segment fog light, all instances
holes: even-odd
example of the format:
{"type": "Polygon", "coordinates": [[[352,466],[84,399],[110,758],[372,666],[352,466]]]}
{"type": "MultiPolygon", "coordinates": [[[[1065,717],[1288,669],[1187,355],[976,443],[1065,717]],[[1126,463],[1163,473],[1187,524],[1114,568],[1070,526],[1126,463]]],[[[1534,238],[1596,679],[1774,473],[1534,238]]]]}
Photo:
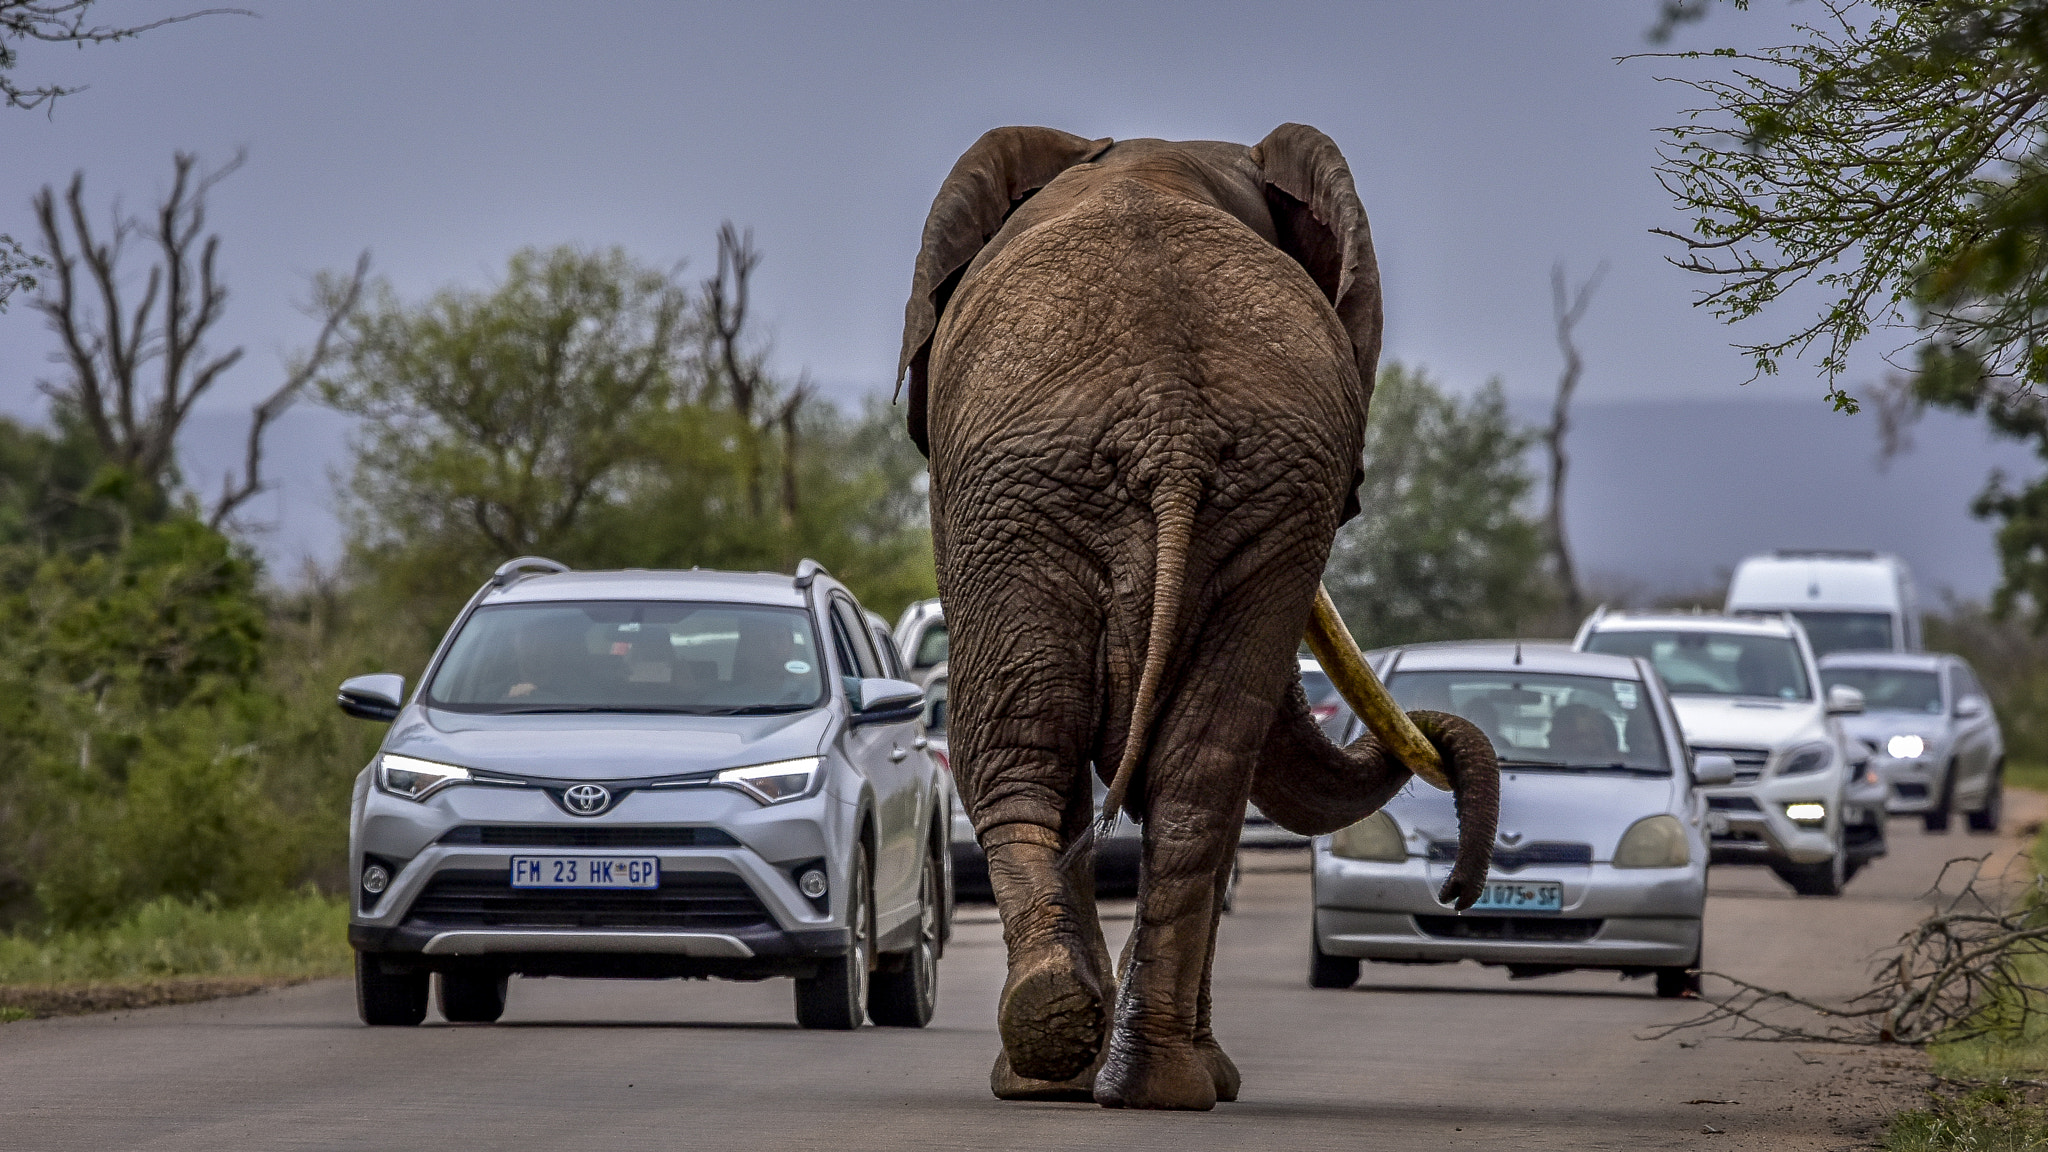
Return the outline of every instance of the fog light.
{"type": "Polygon", "coordinates": [[[800,890],[806,898],[816,899],[825,895],[828,887],[827,877],[823,871],[816,869],[806,870],[799,878],[798,885],[800,890]]]}
{"type": "Polygon", "coordinates": [[[372,895],[378,895],[385,891],[390,881],[390,875],[386,868],[379,864],[371,864],[363,870],[361,882],[363,890],[372,895]]]}
{"type": "Polygon", "coordinates": [[[1826,805],[1816,802],[1789,803],[1784,808],[1787,818],[1797,823],[1815,825],[1824,823],[1826,816],[1826,805]]]}

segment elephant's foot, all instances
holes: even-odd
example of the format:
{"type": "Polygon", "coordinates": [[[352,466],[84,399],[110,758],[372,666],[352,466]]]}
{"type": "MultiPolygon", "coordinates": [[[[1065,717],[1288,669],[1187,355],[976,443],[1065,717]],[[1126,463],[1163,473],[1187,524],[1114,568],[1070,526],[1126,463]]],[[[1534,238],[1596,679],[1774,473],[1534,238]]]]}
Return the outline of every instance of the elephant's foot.
{"type": "Polygon", "coordinates": [[[1197,1041],[1195,1047],[1197,1054],[1207,1063],[1215,1089],[1215,1097],[1218,1102],[1233,1102],[1237,1100],[1241,1083],[1241,1076],[1234,1062],[1213,1039],[1206,1041],[1197,1041]]]}
{"type": "Polygon", "coordinates": [[[1094,1101],[1103,1107],[1193,1110],[1210,1110],[1223,1097],[1219,1067],[1228,1066],[1232,1082],[1230,1098],[1235,1096],[1235,1068],[1218,1048],[1214,1050],[1222,1065],[1206,1057],[1203,1051],[1186,1041],[1168,1047],[1135,1041],[1120,1032],[1111,1042],[1109,1055],[1096,1079],[1094,1101]]]}
{"type": "Polygon", "coordinates": [[[1076,1078],[1098,1061],[1107,1019],[1104,994],[1079,948],[1055,947],[1043,953],[1014,960],[999,1010],[999,1029],[1012,1071],[1023,1078],[1058,1083],[1076,1078]]]}
{"type": "Polygon", "coordinates": [[[991,1091],[998,1099],[1020,1101],[1092,1102],[1094,1081],[1106,1050],[1105,1046],[1096,1059],[1082,1073],[1062,1081],[1035,1080],[1016,1074],[1011,1068],[1007,1053],[999,1050],[990,1078],[991,1091]]]}

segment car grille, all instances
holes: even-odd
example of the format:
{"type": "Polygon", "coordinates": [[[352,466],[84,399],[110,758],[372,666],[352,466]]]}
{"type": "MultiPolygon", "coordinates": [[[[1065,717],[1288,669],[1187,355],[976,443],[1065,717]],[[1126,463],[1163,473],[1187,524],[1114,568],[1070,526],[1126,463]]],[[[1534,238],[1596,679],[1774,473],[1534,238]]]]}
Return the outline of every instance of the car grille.
{"type": "MultiPolygon", "coordinates": [[[[1492,851],[1491,870],[1502,872],[1514,872],[1531,865],[1585,865],[1593,862],[1593,850],[1590,844],[1559,842],[1534,842],[1514,847],[1496,845],[1492,851]]],[[[1437,862],[1454,862],[1457,856],[1458,844],[1452,841],[1435,841],[1429,846],[1428,859],[1437,862]]]]}
{"type": "Polygon", "coordinates": [[[1417,927],[1425,934],[1436,938],[1459,939],[1565,942],[1589,940],[1600,931],[1605,921],[1597,918],[1419,915],[1414,916],[1417,927]]]}
{"type": "Polygon", "coordinates": [[[1725,811],[1762,812],[1761,806],[1752,798],[1745,796],[1718,796],[1707,798],[1708,807],[1713,810],[1725,811]]]}
{"type": "Polygon", "coordinates": [[[1735,763],[1734,784],[1753,784],[1761,777],[1768,759],[1768,749],[1752,748],[1693,746],[1691,750],[1695,756],[1703,754],[1715,754],[1729,756],[1735,763]]]}
{"type": "Polygon", "coordinates": [[[1910,782],[1898,782],[1893,785],[1893,789],[1896,795],[1903,799],[1924,799],[1929,795],[1928,788],[1924,783],[1910,782]]]}
{"type": "Polygon", "coordinates": [[[743,879],[727,873],[681,872],[665,873],[657,890],[543,890],[511,888],[506,870],[448,870],[435,876],[407,910],[407,925],[461,928],[539,928],[712,930],[742,928],[769,922],[770,916],[743,879]]]}
{"type": "Polygon", "coordinates": [[[738,847],[738,841],[722,829],[703,827],[661,827],[518,825],[466,825],[456,827],[443,835],[438,842],[444,845],[469,845],[515,847],[609,848],[738,847]]]}

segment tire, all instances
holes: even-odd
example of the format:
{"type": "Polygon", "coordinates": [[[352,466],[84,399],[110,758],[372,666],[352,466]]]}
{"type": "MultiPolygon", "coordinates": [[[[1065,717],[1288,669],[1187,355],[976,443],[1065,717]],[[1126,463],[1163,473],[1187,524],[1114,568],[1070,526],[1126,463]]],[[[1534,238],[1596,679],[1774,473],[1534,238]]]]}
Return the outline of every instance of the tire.
{"type": "Polygon", "coordinates": [[[941,867],[937,859],[926,859],[920,884],[918,940],[913,948],[873,974],[867,997],[867,1016],[877,1026],[922,1028],[929,1024],[935,1012],[938,982],[938,964],[943,941],[943,895],[939,880],[941,867]]]}
{"type": "Polygon", "coordinates": [[[1350,989],[1360,977],[1362,963],[1360,959],[1355,957],[1330,956],[1322,952],[1312,929],[1309,983],[1312,988],[1325,989],[1350,989]]]}
{"type": "Polygon", "coordinates": [[[821,959],[816,975],[795,979],[794,999],[798,1024],[807,1029],[851,1031],[860,1028],[864,1021],[873,957],[873,904],[872,879],[864,846],[856,848],[849,874],[848,924],[852,929],[851,947],[844,955],[821,959]]]}
{"type": "Polygon", "coordinates": [[[424,1020],[428,1004],[429,974],[425,969],[414,971],[387,971],[380,954],[357,952],[355,959],[356,994],[359,1017],[366,1026],[416,1026],[424,1020]]]}
{"type": "Polygon", "coordinates": [[[1702,991],[1700,970],[1702,957],[1697,952],[1691,963],[1683,967],[1671,967],[1659,968],[1654,972],[1656,994],[1658,998],[1670,999],[1685,998],[1698,998],[1702,991]]]}
{"type": "Polygon", "coordinates": [[[451,1023],[495,1023],[502,1015],[506,1007],[509,978],[507,974],[442,972],[439,977],[438,1004],[442,1016],[451,1023]]]}
{"type": "Polygon", "coordinates": [[[1994,769],[1990,788],[1981,809],[1967,814],[1968,829],[1974,833],[1996,833],[2002,820],[2003,762],[1994,769]]]}
{"type": "Polygon", "coordinates": [[[1838,848],[1836,854],[1827,861],[1814,864],[1775,863],[1771,865],[1773,871],[1800,896],[1836,897],[1840,895],[1847,879],[1846,853],[1838,848]]]}
{"type": "Polygon", "coordinates": [[[1922,814],[1925,831],[1932,834],[1946,834],[1950,829],[1952,818],[1952,803],[1956,766],[1953,762],[1949,765],[1945,775],[1937,807],[1922,814]]]}

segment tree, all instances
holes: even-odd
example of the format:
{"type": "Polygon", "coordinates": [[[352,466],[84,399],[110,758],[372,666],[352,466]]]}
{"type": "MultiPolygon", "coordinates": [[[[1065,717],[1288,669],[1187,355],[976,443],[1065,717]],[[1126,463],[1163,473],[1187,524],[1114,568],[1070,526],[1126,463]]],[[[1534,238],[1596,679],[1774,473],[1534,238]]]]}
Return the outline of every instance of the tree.
{"type": "Polygon", "coordinates": [[[52,84],[23,87],[10,74],[19,62],[20,45],[25,42],[69,45],[75,47],[125,40],[157,28],[210,15],[233,14],[254,16],[248,10],[236,8],[208,9],[154,20],[140,25],[104,25],[89,23],[88,16],[96,0],[0,0],[0,95],[6,107],[26,110],[53,105],[58,98],[83,90],[52,84]]]}
{"type": "Polygon", "coordinates": [[[351,486],[351,561],[392,599],[425,617],[443,617],[497,562],[522,553],[542,553],[576,566],[791,569],[802,556],[815,556],[879,606],[931,594],[930,546],[921,503],[922,460],[886,413],[871,411],[852,421],[775,380],[747,326],[746,277],[759,258],[741,232],[722,229],[720,271],[693,296],[676,270],[656,271],[619,252],[530,251],[514,256],[506,280],[489,292],[450,289],[409,305],[386,291],[350,325],[346,362],[321,382],[328,403],[363,418],[351,486]],[[766,499],[771,476],[782,490],[773,505],[766,499]]]}
{"type": "Polygon", "coordinates": [[[1570,549],[1564,521],[1563,503],[1569,460],[1564,445],[1569,429],[1569,408],[1584,365],[1573,334],[1607,268],[1604,263],[1572,293],[1567,291],[1563,264],[1553,265],[1551,281],[1555,335],[1564,362],[1554,399],[1551,423],[1542,435],[1549,458],[1549,487],[1546,511],[1546,543],[1564,608],[1574,619],[1584,614],[1583,596],[1570,549]]]}
{"type": "Polygon", "coordinates": [[[1464,402],[1445,394],[1420,370],[1393,363],[1381,370],[1368,421],[1360,515],[1339,531],[1324,578],[1352,633],[1368,646],[1513,634],[1547,610],[1551,593],[1543,578],[1544,530],[1521,509],[1535,484],[1523,460],[1535,437],[1514,427],[1497,381],[1464,402]]]}
{"type": "Polygon", "coordinates": [[[618,494],[633,471],[653,464],[648,421],[680,404],[678,359],[694,333],[689,294],[672,272],[642,266],[621,251],[587,252],[561,248],[515,253],[502,283],[488,292],[446,289],[418,306],[404,304],[387,287],[349,323],[346,360],[320,383],[325,402],[364,421],[354,447],[352,548],[358,559],[409,589],[443,594],[474,581],[474,569],[525,553],[573,551],[587,511],[618,494]]]}
{"type": "MultiPolygon", "coordinates": [[[[1659,230],[1689,247],[1678,265],[1720,281],[1701,301],[1729,322],[1751,318],[1803,285],[1829,297],[1821,311],[1786,335],[1745,346],[1760,374],[1816,346],[1834,406],[1853,413],[1861,405],[1840,384],[1850,349],[1878,327],[1912,330],[1913,372],[1880,396],[1881,435],[1892,450],[1920,405],[1983,414],[1995,432],[2030,441],[2048,459],[2048,149],[2048,0],[1822,0],[1826,19],[1800,26],[1801,42],[1757,52],[1682,53],[1676,59],[1732,61],[1733,74],[1683,80],[1709,99],[1685,124],[1670,129],[1658,176],[1693,220],[1685,231],[1659,230]]],[[[2025,599],[2039,612],[2048,605],[2048,481],[2014,489],[1996,474],[1972,506],[1978,517],[2000,520],[2001,607],[2025,599]]]]}
{"type": "MultiPolygon", "coordinates": [[[[105,236],[96,231],[83,202],[83,173],[74,176],[60,204],[53,188],[45,186],[33,202],[54,284],[34,302],[60,338],[66,377],[44,387],[62,412],[76,416],[92,434],[107,465],[119,472],[143,504],[157,505],[182,482],[175,441],[194,405],[244,354],[240,347],[215,355],[206,346],[207,333],[219,321],[228,295],[215,270],[220,236],[206,233],[206,193],[242,162],[196,176],[196,157],[180,152],[174,158],[174,184],[149,220],[116,214],[105,236]],[[158,250],[139,300],[131,308],[124,298],[123,248],[139,235],[158,250]]],[[[241,478],[228,473],[207,522],[216,529],[261,489],[262,434],[296,400],[332,354],[335,334],[357,301],[369,265],[366,252],[349,278],[321,277],[315,287],[319,331],[311,351],[288,368],[284,381],[253,408],[241,478]]]]}

